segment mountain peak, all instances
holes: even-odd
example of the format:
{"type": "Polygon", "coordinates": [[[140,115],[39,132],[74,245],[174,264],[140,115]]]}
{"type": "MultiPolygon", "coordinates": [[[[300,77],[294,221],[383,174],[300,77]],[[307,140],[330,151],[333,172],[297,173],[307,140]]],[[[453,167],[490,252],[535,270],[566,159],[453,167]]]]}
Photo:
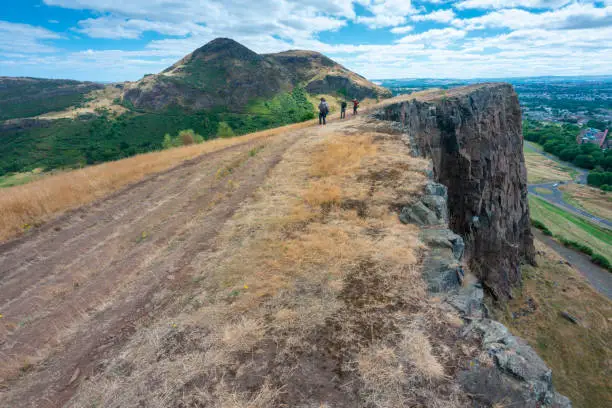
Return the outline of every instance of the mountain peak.
{"type": "Polygon", "coordinates": [[[216,38],[195,51],[191,54],[195,57],[203,55],[208,59],[216,57],[219,58],[230,58],[244,60],[256,60],[261,58],[258,54],[234,40],[229,38],[216,38]]]}

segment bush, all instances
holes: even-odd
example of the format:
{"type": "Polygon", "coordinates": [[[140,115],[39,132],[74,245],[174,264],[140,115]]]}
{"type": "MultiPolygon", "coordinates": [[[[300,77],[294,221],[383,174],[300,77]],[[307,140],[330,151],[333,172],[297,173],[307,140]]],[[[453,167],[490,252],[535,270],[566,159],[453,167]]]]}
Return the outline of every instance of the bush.
{"type": "Polygon", "coordinates": [[[610,271],[612,271],[612,265],[609,260],[605,257],[599,254],[593,254],[591,257],[591,261],[596,264],[610,271]]]}
{"type": "Polygon", "coordinates": [[[586,254],[587,255],[592,256],[594,255],[594,251],[589,247],[583,244],[579,243],[578,242],[569,240],[563,237],[558,237],[560,241],[563,245],[567,247],[572,248],[586,254]]]}
{"type": "Polygon", "coordinates": [[[219,122],[219,124],[217,130],[217,137],[223,138],[232,137],[235,135],[232,129],[228,123],[224,122],[219,122]]]}
{"type": "Polygon", "coordinates": [[[189,145],[202,143],[205,139],[200,135],[196,133],[191,129],[187,129],[179,132],[178,136],[174,137],[167,133],[165,135],[161,146],[165,149],[181,146],[185,146],[189,145]]]}
{"type": "Polygon", "coordinates": [[[531,224],[536,228],[542,231],[544,234],[548,236],[552,236],[553,235],[551,231],[540,221],[539,220],[531,219],[531,224]]]}

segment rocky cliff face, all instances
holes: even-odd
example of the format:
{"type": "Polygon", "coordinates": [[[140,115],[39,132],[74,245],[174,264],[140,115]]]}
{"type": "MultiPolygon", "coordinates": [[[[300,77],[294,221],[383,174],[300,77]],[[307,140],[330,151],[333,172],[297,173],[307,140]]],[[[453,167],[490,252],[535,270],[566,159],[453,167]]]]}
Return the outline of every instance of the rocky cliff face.
{"type": "Polygon", "coordinates": [[[504,299],[511,297],[511,287],[520,284],[520,262],[535,263],[535,257],[527,197],[527,182],[523,151],[523,141],[521,127],[521,114],[517,96],[510,84],[484,84],[447,91],[432,92],[410,101],[394,103],[380,110],[376,115],[380,118],[399,122],[410,137],[414,152],[432,158],[434,179],[448,187],[449,224],[451,229],[465,238],[468,265],[495,298],[504,299]]]}

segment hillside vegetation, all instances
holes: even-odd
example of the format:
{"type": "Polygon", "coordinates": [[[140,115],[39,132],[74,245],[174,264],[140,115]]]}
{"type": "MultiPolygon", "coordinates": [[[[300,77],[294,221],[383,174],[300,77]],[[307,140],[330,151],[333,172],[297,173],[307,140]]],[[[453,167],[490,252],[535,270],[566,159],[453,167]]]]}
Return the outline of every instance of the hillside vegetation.
{"type": "Polygon", "coordinates": [[[10,119],[36,116],[51,111],[59,111],[84,102],[88,93],[97,89],[103,89],[103,85],[90,82],[83,82],[68,80],[42,79],[32,78],[18,78],[0,77],[0,121],[10,119]]]}
{"type": "Polygon", "coordinates": [[[110,85],[103,90],[89,94],[87,103],[83,104],[85,89],[99,89],[101,85],[65,81],[25,80],[5,79],[11,86],[4,90],[7,103],[15,110],[10,116],[22,117],[46,113],[40,118],[0,124],[0,177],[11,177],[11,173],[26,173],[36,169],[44,171],[81,167],[127,157],[164,148],[165,134],[175,135],[190,128],[207,140],[218,137],[221,125],[223,135],[240,135],[307,120],[314,118],[316,101],[320,93],[334,97],[358,97],[373,100],[390,96],[390,92],[370,82],[319,53],[307,51],[291,51],[279,54],[259,55],[231,39],[217,39],[196,50],[159,74],[145,76],[141,81],[110,85]],[[60,90],[67,93],[66,97],[48,98],[60,90]],[[23,103],[30,111],[18,108],[23,103]],[[27,96],[14,100],[21,93],[27,96]],[[63,112],[49,113],[50,109],[63,112]],[[82,106],[77,109],[70,104],[82,106]]]}

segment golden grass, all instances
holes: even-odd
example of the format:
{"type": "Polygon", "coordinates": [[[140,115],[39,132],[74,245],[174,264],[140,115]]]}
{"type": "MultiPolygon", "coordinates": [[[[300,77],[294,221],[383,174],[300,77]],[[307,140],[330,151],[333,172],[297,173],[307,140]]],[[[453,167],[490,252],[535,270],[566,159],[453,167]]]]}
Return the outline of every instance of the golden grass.
{"type": "Polygon", "coordinates": [[[536,152],[525,149],[524,152],[528,178],[528,183],[534,184],[558,181],[572,181],[572,176],[570,169],[555,162],[536,152]]]}
{"type": "Polygon", "coordinates": [[[199,144],[139,155],[130,158],[48,176],[28,184],[8,188],[0,190],[0,241],[13,237],[30,229],[67,210],[87,204],[106,196],[128,185],[139,181],[149,175],[167,170],[183,162],[204,154],[214,152],[227,147],[264,139],[311,126],[314,122],[310,121],[228,139],[218,139],[199,144]]]}
{"type": "Polygon", "coordinates": [[[564,193],[566,200],[567,200],[576,207],[581,208],[597,216],[611,220],[612,220],[612,193],[603,191],[599,189],[585,185],[570,184],[558,187],[564,193]]]}
{"type": "Polygon", "coordinates": [[[450,354],[443,351],[454,347],[448,339],[426,335],[434,325],[446,325],[446,319],[457,320],[428,300],[425,283],[420,278],[418,228],[401,224],[391,206],[420,192],[426,180],[423,174],[426,161],[412,158],[403,142],[396,136],[363,132],[357,136],[330,128],[313,131],[290,148],[255,196],[239,209],[221,233],[215,250],[192,261],[194,287],[184,297],[190,301],[177,315],[161,316],[159,322],[140,328],[122,352],[109,364],[109,368],[91,378],[80,390],[72,406],[83,406],[107,397],[91,384],[106,384],[119,399],[113,401],[116,406],[133,406],[141,400],[156,401],[166,398],[166,406],[255,407],[292,406],[317,407],[336,406],[330,393],[352,393],[358,397],[360,406],[368,403],[382,407],[414,405],[425,398],[435,406],[462,406],[458,392],[443,375],[450,354]],[[137,369],[128,376],[115,376],[111,368],[122,358],[137,369]],[[171,337],[183,345],[180,354],[165,346],[171,337]],[[323,384],[336,384],[333,389],[316,391],[323,384]],[[349,388],[360,383],[368,385],[357,392],[349,388]],[[188,361],[198,361],[201,367],[195,372],[188,361]],[[342,370],[346,378],[339,382],[336,370],[342,370]],[[168,384],[160,389],[147,384],[168,384]],[[408,312],[406,307],[417,309],[416,313],[408,312]],[[346,385],[347,391],[333,391],[346,385]],[[384,173],[391,168],[402,171],[384,173]]]}
{"type": "Polygon", "coordinates": [[[569,397],[576,408],[584,408],[609,406],[612,399],[612,378],[610,374],[610,364],[612,360],[612,350],[610,346],[612,335],[612,302],[595,290],[581,274],[561,261],[558,255],[543,243],[536,241],[538,267],[526,266],[522,267],[523,281],[522,289],[503,311],[496,310],[497,318],[515,334],[528,341],[552,370],[554,385],[560,393],[569,397]],[[575,325],[565,319],[560,314],[563,310],[578,318],[579,324],[575,325]],[[512,318],[512,312],[519,312],[519,317],[512,318]],[[532,310],[522,316],[524,310],[532,310]],[[529,304],[537,305],[534,310],[529,304]]]}

